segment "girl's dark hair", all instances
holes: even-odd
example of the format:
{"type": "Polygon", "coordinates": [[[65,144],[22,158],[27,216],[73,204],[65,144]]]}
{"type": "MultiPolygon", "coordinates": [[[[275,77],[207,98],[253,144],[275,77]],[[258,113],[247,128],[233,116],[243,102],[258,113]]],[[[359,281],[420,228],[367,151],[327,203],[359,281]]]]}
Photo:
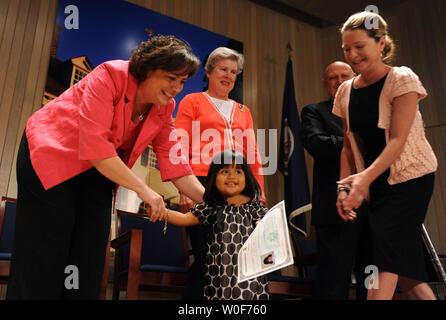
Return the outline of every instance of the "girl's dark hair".
{"type": "Polygon", "coordinates": [[[216,178],[220,169],[227,167],[231,167],[235,164],[237,168],[241,168],[244,172],[245,176],[245,187],[242,194],[251,198],[252,199],[261,200],[261,189],[245,157],[241,153],[231,150],[226,150],[214,156],[214,157],[210,166],[207,177],[205,191],[203,199],[207,203],[212,206],[213,205],[223,204],[225,200],[216,186],[216,178]]]}
{"type": "Polygon", "coordinates": [[[174,36],[154,36],[150,40],[142,42],[132,51],[132,54],[129,60],[129,71],[137,80],[139,84],[146,79],[148,72],[159,69],[169,72],[179,71],[185,69],[183,75],[188,75],[189,78],[195,75],[198,70],[200,62],[198,58],[194,54],[188,44],[174,36]]]}

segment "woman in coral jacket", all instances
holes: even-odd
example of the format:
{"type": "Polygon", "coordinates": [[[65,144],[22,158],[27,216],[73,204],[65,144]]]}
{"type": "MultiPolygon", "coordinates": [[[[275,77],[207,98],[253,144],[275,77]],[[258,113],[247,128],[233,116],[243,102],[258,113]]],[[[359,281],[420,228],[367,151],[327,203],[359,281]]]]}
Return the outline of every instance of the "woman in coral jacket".
{"type": "Polygon", "coordinates": [[[7,294],[7,299],[98,299],[104,264],[106,246],[109,234],[113,191],[117,184],[132,190],[155,212],[152,220],[161,220],[165,210],[163,199],[132,172],[131,168],[144,149],[151,143],[157,156],[163,180],[171,180],[180,191],[196,201],[202,201],[204,190],[188,164],[177,164],[179,159],[171,159],[170,150],[178,143],[168,139],[175,131],[171,115],[175,105],[173,97],[181,91],[186,80],[196,73],[199,63],[198,59],[184,42],[172,36],[159,36],[139,44],[128,61],[115,60],[101,64],[82,80],[31,116],[22,139],[17,160],[18,200],[14,248],[7,294]],[[78,278],[70,286],[66,286],[67,270],[77,270],[70,275],[78,278]]]}
{"type": "MultiPolygon", "coordinates": [[[[237,75],[243,70],[243,56],[236,51],[225,47],[219,47],[210,54],[206,63],[205,68],[208,81],[208,91],[190,94],[183,98],[179,106],[176,121],[177,134],[184,155],[188,155],[188,160],[195,175],[204,184],[212,158],[217,154],[227,149],[236,150],[245,156],[262,190],[262,198],[264,202],[264,181],[261,161],[256,143],[251,113],[246,106],[230,99],[229,94],[233,89],[237,75]]],[[[204,257],[206,249],[206,232],[202,225],[191,227],[189,232],[195,259],[190,271],[190,285],[188,297],[192,299],[201,299],[203,295],[202,279],[205,269],[204,257]]],[[[185,195],[181,193],[180,204],[183,210],[187,211],[193,206],[193,202],[185,195]]]]}

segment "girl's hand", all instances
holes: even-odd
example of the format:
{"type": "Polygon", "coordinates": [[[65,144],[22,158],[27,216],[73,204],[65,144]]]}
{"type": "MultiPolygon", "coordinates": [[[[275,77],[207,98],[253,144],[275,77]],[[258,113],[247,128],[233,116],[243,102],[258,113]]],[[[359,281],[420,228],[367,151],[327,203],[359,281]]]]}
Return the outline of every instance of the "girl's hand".
{"type": "MultiPolygon", "coordinates": [[[[153,190],[151,188],[147,187],[142,191],[138,194],[139,198],[145,202],[147,206],[150,206],[150,221],[154,222],[159,220],[163,220],[165,215],[165,210],[166,210],[164,201],[162,197],[157,193],[153,190]]],[[[149,209],[146,210],[149,211],[149,209]]]]}
{"type": "MultiPolygon", "coordinates": [[[[360,207],[362,203],[365,199],[369,197],[369,189],[371,181],[368,180],[366,176],[362,173],[351,175],[340,181],[336,183],[341,184],[351,184],[351,189],[349,193],[346,197],[342,199],[342,207],[343,211],[349,212],[360,207]]],[[[339,195],[338,200],[339,202],[339,195]]],[[[339,213],[339,206],[338,211],[339,213]]],[[[346,193],[342,192],[340,193],[346,193]]]]}

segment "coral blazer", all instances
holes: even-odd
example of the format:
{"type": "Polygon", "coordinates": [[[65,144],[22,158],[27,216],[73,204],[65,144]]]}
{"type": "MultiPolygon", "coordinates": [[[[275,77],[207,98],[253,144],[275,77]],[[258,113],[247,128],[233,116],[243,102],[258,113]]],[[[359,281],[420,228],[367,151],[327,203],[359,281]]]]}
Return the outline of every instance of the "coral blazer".
{"type": "MultiPolygon", "coordinates": [[[[128,72],[128,61],[115,60],[106,62],[96,67],[93,71],[74,86],[33,114],[27,123],[26,132],[29,146],[32,165],[45,189],[50,188],[89,169],[93,166],[90,160],[108,158],[117,156],[117,150],[122,144],[130,123],[136,94],[139,82],[128,72]]],[[[170,155],[170,150],[178,144],[172,117],[172,113],[175,107],[175,102],[173,98],[167,106],[154,105],[145,119],[140,132],[132,149],[124,161],[130,169],[144,149],[151,143],[157,157],[163,181],[193,173],[189,165],[177,159],[170,160],[169,157],[184,157],[178,153],[170,155]]]]}

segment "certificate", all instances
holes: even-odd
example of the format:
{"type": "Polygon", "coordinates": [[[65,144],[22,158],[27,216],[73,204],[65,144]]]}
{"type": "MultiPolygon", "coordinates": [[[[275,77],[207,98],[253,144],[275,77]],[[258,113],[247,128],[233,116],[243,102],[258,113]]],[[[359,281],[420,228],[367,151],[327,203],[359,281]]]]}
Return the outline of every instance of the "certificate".
{"type": "Polygon", "coordinates": [[[269,273],[287,266],[293,264],[293,256],[290,241],[285,206],[285,202],[281,201],[267,212],[256,227],[248,239],[243,245],[238,255],[238,283],[247,280],[269,273]]]}

